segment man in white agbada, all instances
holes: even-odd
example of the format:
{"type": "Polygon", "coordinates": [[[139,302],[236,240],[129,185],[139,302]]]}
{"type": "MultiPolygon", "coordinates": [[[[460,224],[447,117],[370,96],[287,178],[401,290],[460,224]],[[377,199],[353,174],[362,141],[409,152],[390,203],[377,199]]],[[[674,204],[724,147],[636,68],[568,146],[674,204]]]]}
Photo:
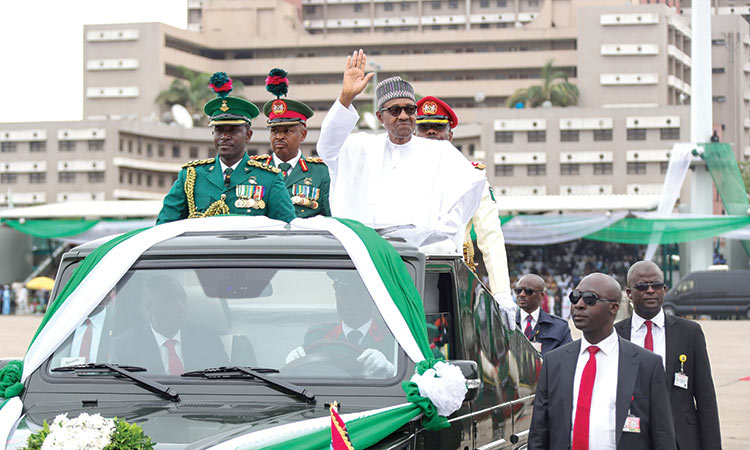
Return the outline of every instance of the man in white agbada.
{"type": "Polygon", "coordinates": [[[331,181],[330,203],[333,216],[355,219],[366,224],[375,226],[409,224],[443,233],[452,241],[456,251],[462,249],[464,229],[479,205],[485,180],[450,142],[430,140],[415,136],[416,104],[412,85],[397,77],[382,81],[376,88],[378,109],[376,116],[386,130],[387,134],[352,133],[360,118],[351,101],[363,91],[374,74],[365,74],[366,54],[360,50],[347,57],[341,93],[324,119],[317,145],[317,152],[330,169],[331,181]]]}

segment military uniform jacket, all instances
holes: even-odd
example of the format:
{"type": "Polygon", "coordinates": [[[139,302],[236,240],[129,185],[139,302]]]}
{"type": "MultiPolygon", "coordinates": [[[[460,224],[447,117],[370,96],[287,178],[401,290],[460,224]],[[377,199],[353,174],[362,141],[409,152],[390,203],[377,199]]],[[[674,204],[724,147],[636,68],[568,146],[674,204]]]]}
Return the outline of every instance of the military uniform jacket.
{"type": "MultiPolygon", "coordinates": [[[[571,342],[572,340],[570,329],[568,323],[563,319],[547,313],[540,308],[537,322],[533,330],[534,335],[530,341],[541,343],[541,353],[543,355],[549,351],[571,342]]],[[[516,314],[516,323],[523,332],[526,324],[520,322],[520,309],[516,314]]]]}
{"type": "MultiPolygon", "coordinates": [[[[318,215],[331,216],[329,203],[330,177],[327,165],[319,158],[308,158],[300,157],[298,162],[286,177],[284,182],[295,209],[296,217],[305,218],[318,215]]],[[[250,160],[255,160],[271,166],[275,166],[272,155],[250,156],[250,160]]]]}
{"type": "Polygon", "coordinates": [[[176,181],[165,198],[162,209],[157,218],[157,224],[184,219],[190,216],[189,199],[186,193],[186,182],[191,168],[196,172],[193,191],[196,213],[193,217],[200,217],[225,195],[224,202],[229,210],[217,214],[264,215],[272,219],[289,222],[295,218],[294,209],[284,184],[283,175],[276,169],[252,160],[245,154],[240,163],[231,175],[229,188],[225,186],[219,158],[213,158],[192,162],[184,165],[176,181]],[[247,207],[249,198],[253,198],[253,207],[247,207]],[[245,202],[243,197],[249,197],[245,202]]]}

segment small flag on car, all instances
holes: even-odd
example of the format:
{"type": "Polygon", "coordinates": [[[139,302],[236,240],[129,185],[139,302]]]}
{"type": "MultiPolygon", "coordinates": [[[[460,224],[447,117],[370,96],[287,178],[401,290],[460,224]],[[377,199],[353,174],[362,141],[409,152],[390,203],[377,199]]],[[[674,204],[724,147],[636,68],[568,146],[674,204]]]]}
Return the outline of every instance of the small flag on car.
{"type": "Polygon", "coordinates": [[[351,442],[345,423],[338,414],[338,403],[334,401],[330,406],[331,422],[331,443],[330,450],[355,450],[351,442]]]}

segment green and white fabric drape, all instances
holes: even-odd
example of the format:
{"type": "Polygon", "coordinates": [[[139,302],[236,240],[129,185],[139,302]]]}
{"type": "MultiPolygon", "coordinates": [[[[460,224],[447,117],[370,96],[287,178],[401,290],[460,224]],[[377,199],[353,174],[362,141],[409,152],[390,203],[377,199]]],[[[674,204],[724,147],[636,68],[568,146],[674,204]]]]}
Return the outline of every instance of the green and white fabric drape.
{"type": "MultiPolygon", "coordinates": [[[[21,381],[25,381],[84,320],[140,256],[153,245],[187,232],[254,230],[289,230],[285,223],[261,217],[228,216],[179,221],[127,233],[104,243],[81,263],[50,307],[25,356],[21,381]]],[[[417,364],[417,374],[445,380],[438,381],[451,385],[451,403],[460,402],[465,392],[464,376],[440,375],[439,368],[450,365],[436,366],[429,345],[421,299],[397,252],[373,230],[355,221],[318,217],[309,219],[294,219],[292,229],[327,230],[341,242],[360,273],[385,322],[410,359],[417,364]]],[[[429,429],[439,429],[448,426],[446,418],[438,415],[437,408],[430,399],[421,395],[417,380],[402,383],[409,403],[383,409],[342,416],[345,421],[352,420],[349,431],[356,448],[366,448],[420,415],[424,415],[423,425],[429,429]]],[[[294,431],[277,444],[278,448],[328,449],[329,423],[326,416],[322,426],[316,421],[295,424],[294,431]],[[310,432],[291,442],[301,429],[310,432]]],[[[23,407],[19,397],[13,397],[0,410],[0,442],[4,442],[17,424],[23,407]]],[[[261,436],[252,433],[233,440],[234,448],[254,448],[253,443],[262,441],[259,446],[268,449],[270,442],[261,436]]],[[[285,434],[277,430],[272,433],[275,441],[285,434]]],[[[215,448],[231,448],[221,444],[215,448]]]]}

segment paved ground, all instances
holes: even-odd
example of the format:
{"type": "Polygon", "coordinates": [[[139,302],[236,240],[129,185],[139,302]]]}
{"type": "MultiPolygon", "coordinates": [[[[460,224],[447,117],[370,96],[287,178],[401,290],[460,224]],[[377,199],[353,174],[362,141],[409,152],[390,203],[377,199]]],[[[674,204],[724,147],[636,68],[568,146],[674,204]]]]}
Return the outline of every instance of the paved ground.
{"type": "MultiPolygon", "coordinates": [[[[750,448],[750,416],[747,412],[747,407],[750,403],[750,333],[750,321],[707,321],[700,322],[706,334],[718,398],[722,428],[723,446],[724,450],[742,450],[750,448]]],[[[0,358],[22,356],[41,320],[41,316],[0,316],[0,358]]],[[[574,338],[578,337],[577,329],[571,327],[574,331],[574,338]]]]}

